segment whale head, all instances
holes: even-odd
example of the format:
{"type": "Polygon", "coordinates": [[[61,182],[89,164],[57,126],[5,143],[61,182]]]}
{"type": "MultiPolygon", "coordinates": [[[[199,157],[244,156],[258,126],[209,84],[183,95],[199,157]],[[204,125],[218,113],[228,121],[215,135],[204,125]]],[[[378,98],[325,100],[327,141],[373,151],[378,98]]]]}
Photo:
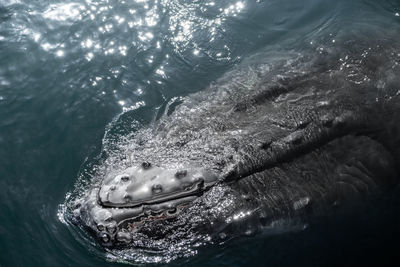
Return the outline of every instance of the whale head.
{"type": "MultiPolygon", "coordinates": [[[[144,248],[168,251],[193,245],[197,246],[215,240],[225,240],[237,235],[268,231],[272,232],[299,225],[303,228],[308,217],[323,214],[391,186],[397,183],[400,154],[397,149],[400,145],[398,125],[400,101],[395,89],[399,76],[387,71],[387,66],[376,67],[373,58],[358,67],[356,75],[370,77],[361,83],[353,81],[354,75],[348,76],[335,54],[323,59],[295,54],[286,54],[274,62],[262,65],[259,69],[250,68],[231,73],[206,91],[187,97],[173,113],[138,131],[113,154],[97,168],[90,183],[70,205],[74,220],[94,235],[104,247],[144,248]],[[382,89],[376,85],[386,84],[385,95],[377,98],[382,89]]],[[[368,49],[370,56],[375,52],[368,49]]]]}

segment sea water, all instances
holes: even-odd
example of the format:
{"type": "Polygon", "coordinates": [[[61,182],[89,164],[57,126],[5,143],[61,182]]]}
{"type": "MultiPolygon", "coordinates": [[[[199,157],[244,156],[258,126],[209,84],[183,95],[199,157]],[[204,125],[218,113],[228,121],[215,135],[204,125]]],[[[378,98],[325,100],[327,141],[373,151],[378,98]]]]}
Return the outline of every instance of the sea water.
{"type": "MultiPolygon", "coordinates": [[[[101,151],[124,135],[147,125],[157,118],[169,103],[179,103],[179,98],[200,91],[256,53],[288,50],[322,52],[327,45],[340,47],[347,40],[379,43],[400,35],[400,2],[395,0],[302,0],[92,0],[0,0],[0,266],[123,266],[123,259],[106,253],[96,242],[77,233],[77,228],[65,222],[65,199],[72,191],[81,174],[89,170],[101,151]]],[[[193,256],[172,261],[171,265],[215,266],[252,266],[394,265],[400,234],[400,218],[396,202],[391,205],[381,205],[366,215],[323,221],[313,227],[267,237],[261,236],[240,239],[199,249],[193,256]]],[[[269,61],[267,55],[259,61],[269,61]]],[[[136,263],[147,263],[145,259],[136,263]]]]}

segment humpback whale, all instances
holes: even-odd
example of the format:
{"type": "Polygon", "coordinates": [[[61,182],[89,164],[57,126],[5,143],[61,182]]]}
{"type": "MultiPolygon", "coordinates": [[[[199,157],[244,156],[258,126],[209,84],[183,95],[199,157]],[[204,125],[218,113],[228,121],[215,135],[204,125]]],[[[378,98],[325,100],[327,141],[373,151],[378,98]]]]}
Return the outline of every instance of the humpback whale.
{"type": "Polygon", "coordinates": [[[331,47],[311,53],[289,51],[266,53],[252,58],[259,60],[257,64],[250,60],[225,75],[205,90],[183,98],[182,103],[158,120],[126,137],[95,169],[91,182],[68,204],[73,220],[85,230],[93,234],[100,244],[109,248],[140,248],[160,250],[169,246],[196,246],[217,240],[226,240],[239,235],[250,235],[285,227],[346,208],[386,192],[398,183],[400,160],[400,115],[400,55],[395,45],[385,46],[348,42],[337,49],[331,47]]]}

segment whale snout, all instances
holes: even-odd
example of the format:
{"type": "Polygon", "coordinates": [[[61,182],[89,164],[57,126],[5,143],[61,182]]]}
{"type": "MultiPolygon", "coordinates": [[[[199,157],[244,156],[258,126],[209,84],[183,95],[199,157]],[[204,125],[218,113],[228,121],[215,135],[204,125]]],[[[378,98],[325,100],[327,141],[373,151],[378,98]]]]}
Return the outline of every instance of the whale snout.
{"type": "Polygon", "coordinates": [[[164,220],[175,217],[192,202],[210,188],[218,181],[217,175],[210,171],[197,167],[185,166],[164,167],[147,161],[140,164],[136,164],[122,171],[110,172],[97,187],[92,189],[90,193],[83,199],[78,200],[79,204],[75,210],[76,216],[82,220],[94,232],[101,243],[106,246],[111,246],[117,243],[129,243],[132,238],[132,234],[138,230],[148,221],[164,220]]]}
{"type": "Polygon", "coordinates": [[[115,175],[111,175],[104,180],[99,191],[99,201],[103,207],[109,207],[121,208],[132,207],[139,207],[145,205],[149,205],[158,204],[200,194],[207,188],[211,186],[216,182],[217,178],[213,173],[199,168],[170,168],[158,166],[149,162],[144,162],[140,165],[131,167],[115,175]]]}

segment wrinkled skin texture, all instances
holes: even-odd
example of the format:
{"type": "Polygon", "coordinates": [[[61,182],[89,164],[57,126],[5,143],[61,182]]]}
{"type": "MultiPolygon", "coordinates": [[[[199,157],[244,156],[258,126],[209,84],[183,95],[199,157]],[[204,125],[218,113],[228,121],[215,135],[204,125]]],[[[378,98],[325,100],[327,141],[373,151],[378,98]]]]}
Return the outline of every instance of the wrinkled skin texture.
{"type": "MultiPolygon", "coordinates": [[[[303,227],[309,218],[332,213],[338,208],[347,207],[380,193],[397,184],[399,160],[399,118],[400,102],[398,89],[400,73],[397,59],[392,57],[394,47],[357,47],[349,43],[346,52],[329,51],[325,54],[303,55],[290,52],[274,55],[269,62],[239,69],[227,74],[204,92],[189,96],[169,115],[127,137],[119,146],[99,167],[91,184],[71,205],[76,221],[98,237],[105,246],[122,249],[132,255],[136,249],[156,250],[163,255],[170,253],[189,255],[193,252],[191,248],[205,243],[230,239],[235,236],[303,227]],[[107,193],[111,186],[98,193],[108,179],[118,187],[122,182],[121,177],[127,173],[127,180],[136,179],[128,170],[136,165],[134,172],[136,177],[142,169],[160,167],[160,180],[171,178],[161,170],[198,170],[212,174],[210,182],[183,201],[173,199],[178,191],[171,192],[172,198],[156,206],[134,202],[135,196],[124,195],[116,198],[120,204],[113,206],[112,200],[106,203],[101,198],[110,199],[107,193]],[[144,209],[158,214],[173,209],[172,216],[151,217],[144,209]],[[140,225],[134,223],[139,215],[142,219],[140,225]],[[368,56],[359,56],[366,52],[368,56]]],[[[163,185],[151,187],[155,196],[163,185]]]]}

